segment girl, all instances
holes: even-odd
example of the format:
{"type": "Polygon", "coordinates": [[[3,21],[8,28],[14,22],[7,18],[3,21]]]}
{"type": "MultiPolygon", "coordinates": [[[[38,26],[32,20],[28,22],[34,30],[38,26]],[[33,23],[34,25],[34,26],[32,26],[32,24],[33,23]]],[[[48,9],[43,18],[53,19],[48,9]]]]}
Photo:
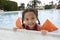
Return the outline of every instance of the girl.
{"type": "MultiPolygon", "coordinates": [[[[29,9],[25,9],[22,14],[22,28],[28,30],[33,30],[40,31],[40,22],[38,18],[38,11],[37,10],[32,8],[27,8],[29,9]]],[[[19,28],[14,28],[14,31],[16,31],[16,29],[20,28],[21,30],[21,26],[19,26],[15,25],[19,28]]],[[[46,34],[47,31],[43,30],[45,31],[42,31],[43,34],[46,34]]],[[[20,23],[20,22],[19,21],[19,23],[20,23]]],[[[17,24],[18,24],[18,23],[17,22],[17,24]]]]}
{"type": "Polygon", "coordinates": [[[30,9],[32,8],[24,10],[24,12],[22,14],[22,24],[23,28],[27,29],[28,30],[34,30],[38,31],[39,29],[40,22],[38,18],[38,11],[35,9],[30,9]],[[37,22],[38,20],[38,24],[37,22]]]}

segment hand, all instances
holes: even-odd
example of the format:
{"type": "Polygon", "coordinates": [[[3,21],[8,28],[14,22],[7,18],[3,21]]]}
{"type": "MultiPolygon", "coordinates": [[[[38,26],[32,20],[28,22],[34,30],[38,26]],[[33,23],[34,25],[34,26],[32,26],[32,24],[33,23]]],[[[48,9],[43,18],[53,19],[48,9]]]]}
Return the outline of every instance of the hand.
{"type": "Polygon", "coordinates": [[[44,30],[41,30],[41,34],[44,35],[46,35],[48,31],[44,30]]]}
{"type": "Polygon", "coordinates": [[[13,28],[13,31],[16,32],[17,30],[17,28],[13,28]]]}

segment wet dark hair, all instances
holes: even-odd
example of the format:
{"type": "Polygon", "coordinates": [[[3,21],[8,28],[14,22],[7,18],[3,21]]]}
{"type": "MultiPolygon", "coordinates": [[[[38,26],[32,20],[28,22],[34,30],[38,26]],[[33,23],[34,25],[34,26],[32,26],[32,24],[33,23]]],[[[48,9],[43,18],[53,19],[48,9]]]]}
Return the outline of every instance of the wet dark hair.
{"type": "Polygon", "coordinates": [[[26,12],[34,12],[35,16],[36,15],[38,22],[39,25],[40,23],[40,22],[38,18],[38,10],[31,8],[29,8],[25,9],[22,13],[22,25],[24,26],[23,20],[24,22],[24,16],[26,12]]]}

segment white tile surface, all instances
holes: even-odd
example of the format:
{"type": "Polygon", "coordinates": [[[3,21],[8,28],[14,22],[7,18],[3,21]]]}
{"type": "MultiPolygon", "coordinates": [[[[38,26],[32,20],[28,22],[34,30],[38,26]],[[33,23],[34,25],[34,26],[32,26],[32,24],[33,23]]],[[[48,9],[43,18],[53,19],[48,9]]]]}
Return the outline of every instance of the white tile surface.
{"type": "Polygon", "coordinates": [[[50,34],[50,35],[49,34],[44,36],[40,34],[42,34],[36,31],[19,30],[17,32],[14,32],[14,31],[0,30],[0,40],[60,40],[60,36],[57,35],[58,35],[53,33],[53,34],[50,34]],[[54,35],[53,34],[54,34],[54,35]],[[57,35],[57,36],[56,35],[57,35]]]}

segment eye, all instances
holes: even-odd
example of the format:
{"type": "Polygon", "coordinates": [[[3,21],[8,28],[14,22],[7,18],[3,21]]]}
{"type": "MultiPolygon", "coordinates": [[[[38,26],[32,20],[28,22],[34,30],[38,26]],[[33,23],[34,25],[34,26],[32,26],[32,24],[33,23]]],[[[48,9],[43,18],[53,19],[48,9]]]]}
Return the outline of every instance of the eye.
{"type": "Polygon", "coordinates": [[[34,17],[31,18],[34,19],[34,17]]]}
{"type": "Polygon", "coordinates": [[[30,19],[26,18],[27,21],[30,19]]]}

